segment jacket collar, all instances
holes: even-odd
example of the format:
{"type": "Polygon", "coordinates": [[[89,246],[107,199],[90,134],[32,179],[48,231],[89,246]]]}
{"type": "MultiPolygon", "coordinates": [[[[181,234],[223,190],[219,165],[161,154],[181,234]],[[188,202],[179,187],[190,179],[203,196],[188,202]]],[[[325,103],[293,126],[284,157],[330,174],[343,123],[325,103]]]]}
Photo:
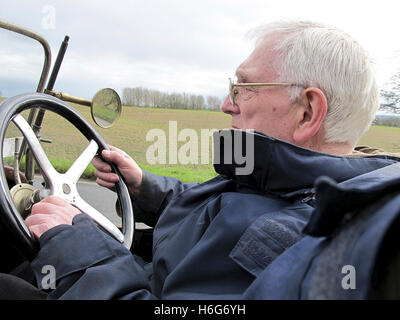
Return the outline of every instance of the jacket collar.
{"type": "MultiPolygon", "coordinates": [[[[329,236],[339,227],[345,219],[346,215],[358,214],[358,210],[387,196],[400,191],[400,162],[396,163],[356,177],[352,179],[339,183],[327,177],[322,177],[318,178],[315,184],[316,194],[316,206],[309,222],[303,232],[312,236],[329,236]]],[[[396,212],[399,209],[395,208],[396,212]]]]}
{"type": "Polygon", "coordinates": [[[381,155],[365,157],[344,157],[325,154],[302,148],[258,132],[231,129],[214,132],[214,167],[217,173],[236,182],[239,186],[254,189],[259,192],[271,194],[283,197],[290,197],[310,193],[317,178],[323,176],[328,177],[338,182],[344,181],[389,165],[398,162],[399,158],[381,155]]]}

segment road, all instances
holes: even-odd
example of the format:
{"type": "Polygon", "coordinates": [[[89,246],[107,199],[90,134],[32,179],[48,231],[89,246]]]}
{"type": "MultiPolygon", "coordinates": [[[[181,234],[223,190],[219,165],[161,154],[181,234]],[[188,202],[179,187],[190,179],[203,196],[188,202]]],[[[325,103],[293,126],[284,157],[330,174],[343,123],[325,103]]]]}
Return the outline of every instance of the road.
{"type": "MultiPolygon", "coordinates": [[[[117,198],[117,194],[105,188],[99,186],[94,182],[84,180],[80,180],[78,183],[77,188],[80,195],[83,199],[95,208],[101,213],[102,213],[110,220],[117,225],[121,224],[121,220],[115,212],[115,203],[117,198]]],[[[37,188],[41,188],[41,184],[43,180],[41,176],[36,176],[35,179],[34,186],[37,188]]]]}
{"type": "Polygon", "coordinates": [[[118,225],[121,224],[121,219],[117,215],[115,209],[115,205],[117,198],[117,193],[113,192],[106,188],[100,186],[93,182],[85,181],[80,181],[77,186],[79,194],[90,204],[106,216],[113,222],[118,225]]]}

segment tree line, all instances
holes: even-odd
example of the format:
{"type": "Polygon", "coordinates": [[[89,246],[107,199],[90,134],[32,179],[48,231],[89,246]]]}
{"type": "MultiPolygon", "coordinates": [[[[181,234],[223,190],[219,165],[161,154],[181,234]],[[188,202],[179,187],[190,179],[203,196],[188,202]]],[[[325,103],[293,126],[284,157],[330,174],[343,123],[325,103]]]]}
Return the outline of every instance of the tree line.
{"type": "Polygon", "coordinates": [[[164,108],[180,109],[199,110],[203,109],[219,111],[223,100],[216,96],[206,96],[193,94],[182,92],[184,93],[167,93],[156,90],[149,89],[141,87],[134,88],[123,88],[122,101],[124,105],[129,106],[164,108]]]}
{"type": "Polygon", "coordinates": [[[378,125],[394,127],[400,127],[400,115],[396,114],[392,114],[394,115],[377,115],[374,121],[373,122],[374,125],[378,125]]]}

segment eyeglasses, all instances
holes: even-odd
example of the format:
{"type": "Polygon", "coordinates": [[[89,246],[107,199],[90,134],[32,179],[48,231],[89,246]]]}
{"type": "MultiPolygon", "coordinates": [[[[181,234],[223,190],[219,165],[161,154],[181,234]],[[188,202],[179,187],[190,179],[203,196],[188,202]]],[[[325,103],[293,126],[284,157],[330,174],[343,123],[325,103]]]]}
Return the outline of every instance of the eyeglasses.
{"type": "Polygon", "coordinates": [[[247,87],[252,86],[256,87],[263,86],[300,86],[300,85],[289,83],[239,83],[231,78],[229,78],[229,93],[230,101],[232,105],[235,105],[235,98],[238,94],[240,91],[234,88],[238,87],[247,87]]]}

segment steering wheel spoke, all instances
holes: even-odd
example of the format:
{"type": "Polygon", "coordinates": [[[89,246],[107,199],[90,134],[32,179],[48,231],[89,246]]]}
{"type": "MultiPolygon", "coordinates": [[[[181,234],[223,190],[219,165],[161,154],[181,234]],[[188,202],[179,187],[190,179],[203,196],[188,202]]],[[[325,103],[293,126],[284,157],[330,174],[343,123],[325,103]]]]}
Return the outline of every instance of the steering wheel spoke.
{"type": "Polygon", "coordinates": [[[46,178],[49,183],[53,186],[55,182],[58,178],[59,174],[54,168],[47,157],[41,145],[34,132],[28,123],[21,114],[18,114],[13,117],[12,121],[20,130],[26,139],[35,158],[38,164],[46,178]]]}
{"type": "Polygon", "coordinates": [[[70,180],[76,183],[82,175],[91,162],[93,158],[96,154],[99,148],[98,149],[98,144],[93,140],[91,140],[89,144],[84,151],[75,161],[65,174],[70,180]]]}
{"type": "Polygon", "coordinates": [[[87,214],[102,227],[108,232],[116,239],[123,244],[124,240],[124,236],[116,226],[112,222],[90,205],[82,198],[78,196],[78,197],[75,198],[74,205],[83,212],[87,214]]]}

